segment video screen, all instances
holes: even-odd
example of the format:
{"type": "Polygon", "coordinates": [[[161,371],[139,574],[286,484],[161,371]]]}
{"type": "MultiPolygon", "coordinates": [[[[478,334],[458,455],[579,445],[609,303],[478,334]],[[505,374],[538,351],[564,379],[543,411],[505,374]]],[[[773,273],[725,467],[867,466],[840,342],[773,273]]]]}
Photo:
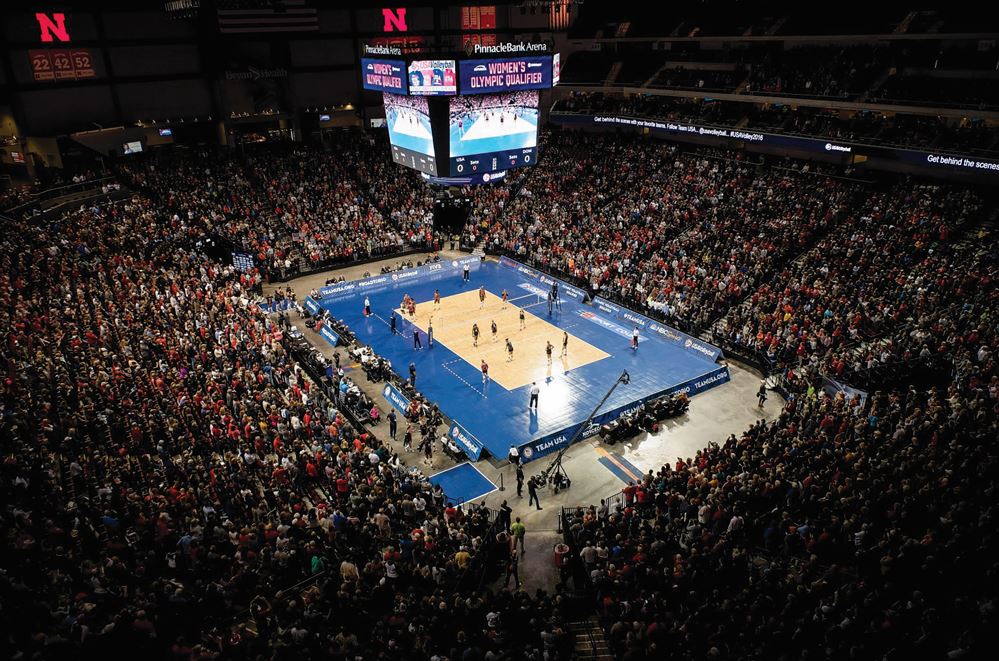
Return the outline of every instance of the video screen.
{"type": "Polygon", "coordinates": [[[552,56],[522,56],[499,59],[465,60],[460,62],[459,69],[462,94],[498,93],[534,89],[546,89],[552,87],[552,56]]]}
{"type": "Polygon", "coordinates": [[[158,129],[158,135],[161,137],[171,137],[172,135],[172,129],[170,128],[162,128],[158,129]]]}
{"type": "Polygon", "coordinates": [[[362,58],[362,85],[364,89],[401,94],[407,94],[405,61],[397,60],[388,60],[369,58],[362,58]]]}
{"type": "Polygon", "coordinates": [[[432,133],[427,98],[404,96],[384,93],[385,120],[388,128],[392,152],[393,162],[436,176],[437,174],[432,133]]]}
{"type": "Polygon", "coordinates": [[[141,141],[132,141],[123,143],[123,151],[125,155],[134,154],[139,153],[143,151],[143,146],[141,141]]]}
{"type": "Polygon", "coordinates": [[[457,97],[450,101],[449,116],[450,145],[449,150],[451,176],[501,171],[520,166],[533,165],[536,161],[538,124],[539,118],[538,108],[539,94],[536,90],[499,94],[487,94],[457,97]]]}
{"type": "Polygon", "coordinates": [[[554,53],[552,59],[552,85],[555,86],[559,84],[560,78],[560,53],[554,53]]]}
{"type": "Polygon", "coordinates": [[[408,70],[409,88],[410,94],[419,95],[453,95],[457,94],[456,65],[454,60],[417,60],[410,63],[408,70]]]}

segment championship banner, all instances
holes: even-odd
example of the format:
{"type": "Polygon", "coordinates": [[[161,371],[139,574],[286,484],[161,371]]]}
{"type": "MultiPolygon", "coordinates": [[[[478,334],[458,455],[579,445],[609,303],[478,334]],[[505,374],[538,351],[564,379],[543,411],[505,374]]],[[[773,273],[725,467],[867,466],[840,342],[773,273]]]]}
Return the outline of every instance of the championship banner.
{"type": "Polygon", "coordinates": [[[483,447],[481,443],[463,427],[456,421],[454,421],[449,431],[449,435],[472,461],[476,461],[480,458],[483,447]]]}
{"type": "Polygon", "coordinates": [[[461,91],[463,95],[552,88],[552,56],[523,56],[499,59],[477,60],[462,60],[459,64],[461,91]]]}
{"type": "Polygon", "coordinates": [[[404,95],[408,93],[406,66],[403,60],[389,60],[370,58],[362,58],[362,88],[369,90],[387,92],[404,95]]]}
{"type": "Polygon", "coordinates": [[[404,415],[408,412],[410,403],[409,399],[391,383],[386,382],[382,390],[382,393],[387,402],[404,415]]]}

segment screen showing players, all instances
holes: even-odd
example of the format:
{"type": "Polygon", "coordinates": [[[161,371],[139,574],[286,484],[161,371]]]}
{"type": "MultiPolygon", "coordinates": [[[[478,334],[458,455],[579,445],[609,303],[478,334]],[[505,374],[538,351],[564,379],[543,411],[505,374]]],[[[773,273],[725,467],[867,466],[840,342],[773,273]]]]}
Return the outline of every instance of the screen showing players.
{"type": "Polygon", "coordinates": [[[453,95],[457,94],[456,65],[454,60],[417,60],[410,63],[408,70],[409,88],[410,94],[419,95],[453,95]]]}
{"type": "Polygon", "coordinates": [[[537,152],[538,110],[539,93],[535,90],[499,94],[486,94],[456,97],[450,100],[449,119],[450,144],[449,151],[451,177],[499,171],[535,164],[537,152]]]}
{"type": "Polygon", "coordinates": [[[437,176],[432,132],[427,99],[423,98],[384,93],[385,120],[388,128],[391,146],[393,161],[411,168],[437,176]]]}
{"type": "Polygon", "coordinates": [[[364,89],[401,94],[407,94],[407,80],[405,62],[398,60],[388,60],[369,58],[361,58],[363,79],[362,84],[364,89]]]}

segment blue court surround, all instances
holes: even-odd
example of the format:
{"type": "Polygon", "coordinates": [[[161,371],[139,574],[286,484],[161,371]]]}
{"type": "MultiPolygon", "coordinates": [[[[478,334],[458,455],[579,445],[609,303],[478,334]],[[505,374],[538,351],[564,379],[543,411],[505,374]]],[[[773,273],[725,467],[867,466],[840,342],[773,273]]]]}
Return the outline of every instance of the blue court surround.
{"type": "MultiPolygon", "coordinates": [[[[691,340],[671,341],[649,330],[662,327],[646,321],[637,352],[630,348],[631,321],[636,315],[624,309],[618,317],[562,294],[561,310],[548,315],[546,304],[534,305],[528,311],[611,355],[563,374],[559,365],[541,386],[541,406],[538,415],[528,410],[530,384],[510,391],[492,381],[483,386],[478,365],[472,365],[437,341],[432,349],[413,350],[409,321],[399,320],[400,335],[391,335],[388,319],[405,293],[420,303],[432,300],[434,290],[439,288],[442,298],[482,286],[498,297],[504,289],[516,292],[546,291],[550,278],[515,262],[505,261],[506,266],[492,262],[474,263],[469,283],[464,282],[457,262],[430,267],[438,271],[384,276],[322,289],[324,298],[317,303],[348,324],[360,343],[370,345],[378,354],[390,360],[396,374],[407,377],[410,361],[416,365],[418,390],[435,403],[495,458],[505,459],[512,444],[520,447],[523,461],[532,461],[565,445],[625,368],[630,374],[630,384],[619,386],[580,438],[594,435],[602,424],[637,406],[642,401],[681,390],[693,395],[730,380],[727,368],[690,349],[691,340]],[[373,315],[365,318],[362,305],[366,294],[370,298],[373,315]]],[[[452,426],[452,435],[467,452],[467,439],[457,437],[452,426]]],[[[579,295],[576,289],[564,286],[561,291],[579,295]]]]}
{"type": "Polygon", "coordinates": [[[471,464],[466,462],[431,476],[428,481],[435,485],[440,485],[448,501],[454,503],[466,503],[495,491],[498,488],[471,464]]]}

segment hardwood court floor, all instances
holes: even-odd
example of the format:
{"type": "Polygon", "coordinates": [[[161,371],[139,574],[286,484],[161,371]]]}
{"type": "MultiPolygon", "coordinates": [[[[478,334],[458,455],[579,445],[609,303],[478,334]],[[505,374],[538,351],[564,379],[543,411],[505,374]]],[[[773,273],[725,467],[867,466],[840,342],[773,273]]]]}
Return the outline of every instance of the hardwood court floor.
{"type": "Polygon", "coordinates": [[[547,315],[547,302],[534,295],[517,297],[523,290],[511,294],[511,301],[502,310],[502,299],[486,290],[485,307],[480,309],[478,289],[441,298],[440,310],[435,310],[433,300],[417,304],[415,318],[403,317],[425,332],[432,321],[435,343],[441,343],[478,370],[484,358],[489,367],[489,378],[509,391],[536,382],[542,383],[548,378],[609,357],[608,353],[569,333],[568,356],[560,359],[563,331],[542,318],[547,315]],[[508,337],[514,348],[514,359],[508,362],[505,341],[508,337]],[[477,347],[473,345],[472,327],[476,322],[479,326],[480,334],[477,347]],[[553,344],[552,365],[547,365],[546,342],[553,344]],[[519,307],[525,306],[525,328],[520,330],[519,307]],[[491,323],[494,319],[498,328],[496,340],[492,338],[491,323]]]}

